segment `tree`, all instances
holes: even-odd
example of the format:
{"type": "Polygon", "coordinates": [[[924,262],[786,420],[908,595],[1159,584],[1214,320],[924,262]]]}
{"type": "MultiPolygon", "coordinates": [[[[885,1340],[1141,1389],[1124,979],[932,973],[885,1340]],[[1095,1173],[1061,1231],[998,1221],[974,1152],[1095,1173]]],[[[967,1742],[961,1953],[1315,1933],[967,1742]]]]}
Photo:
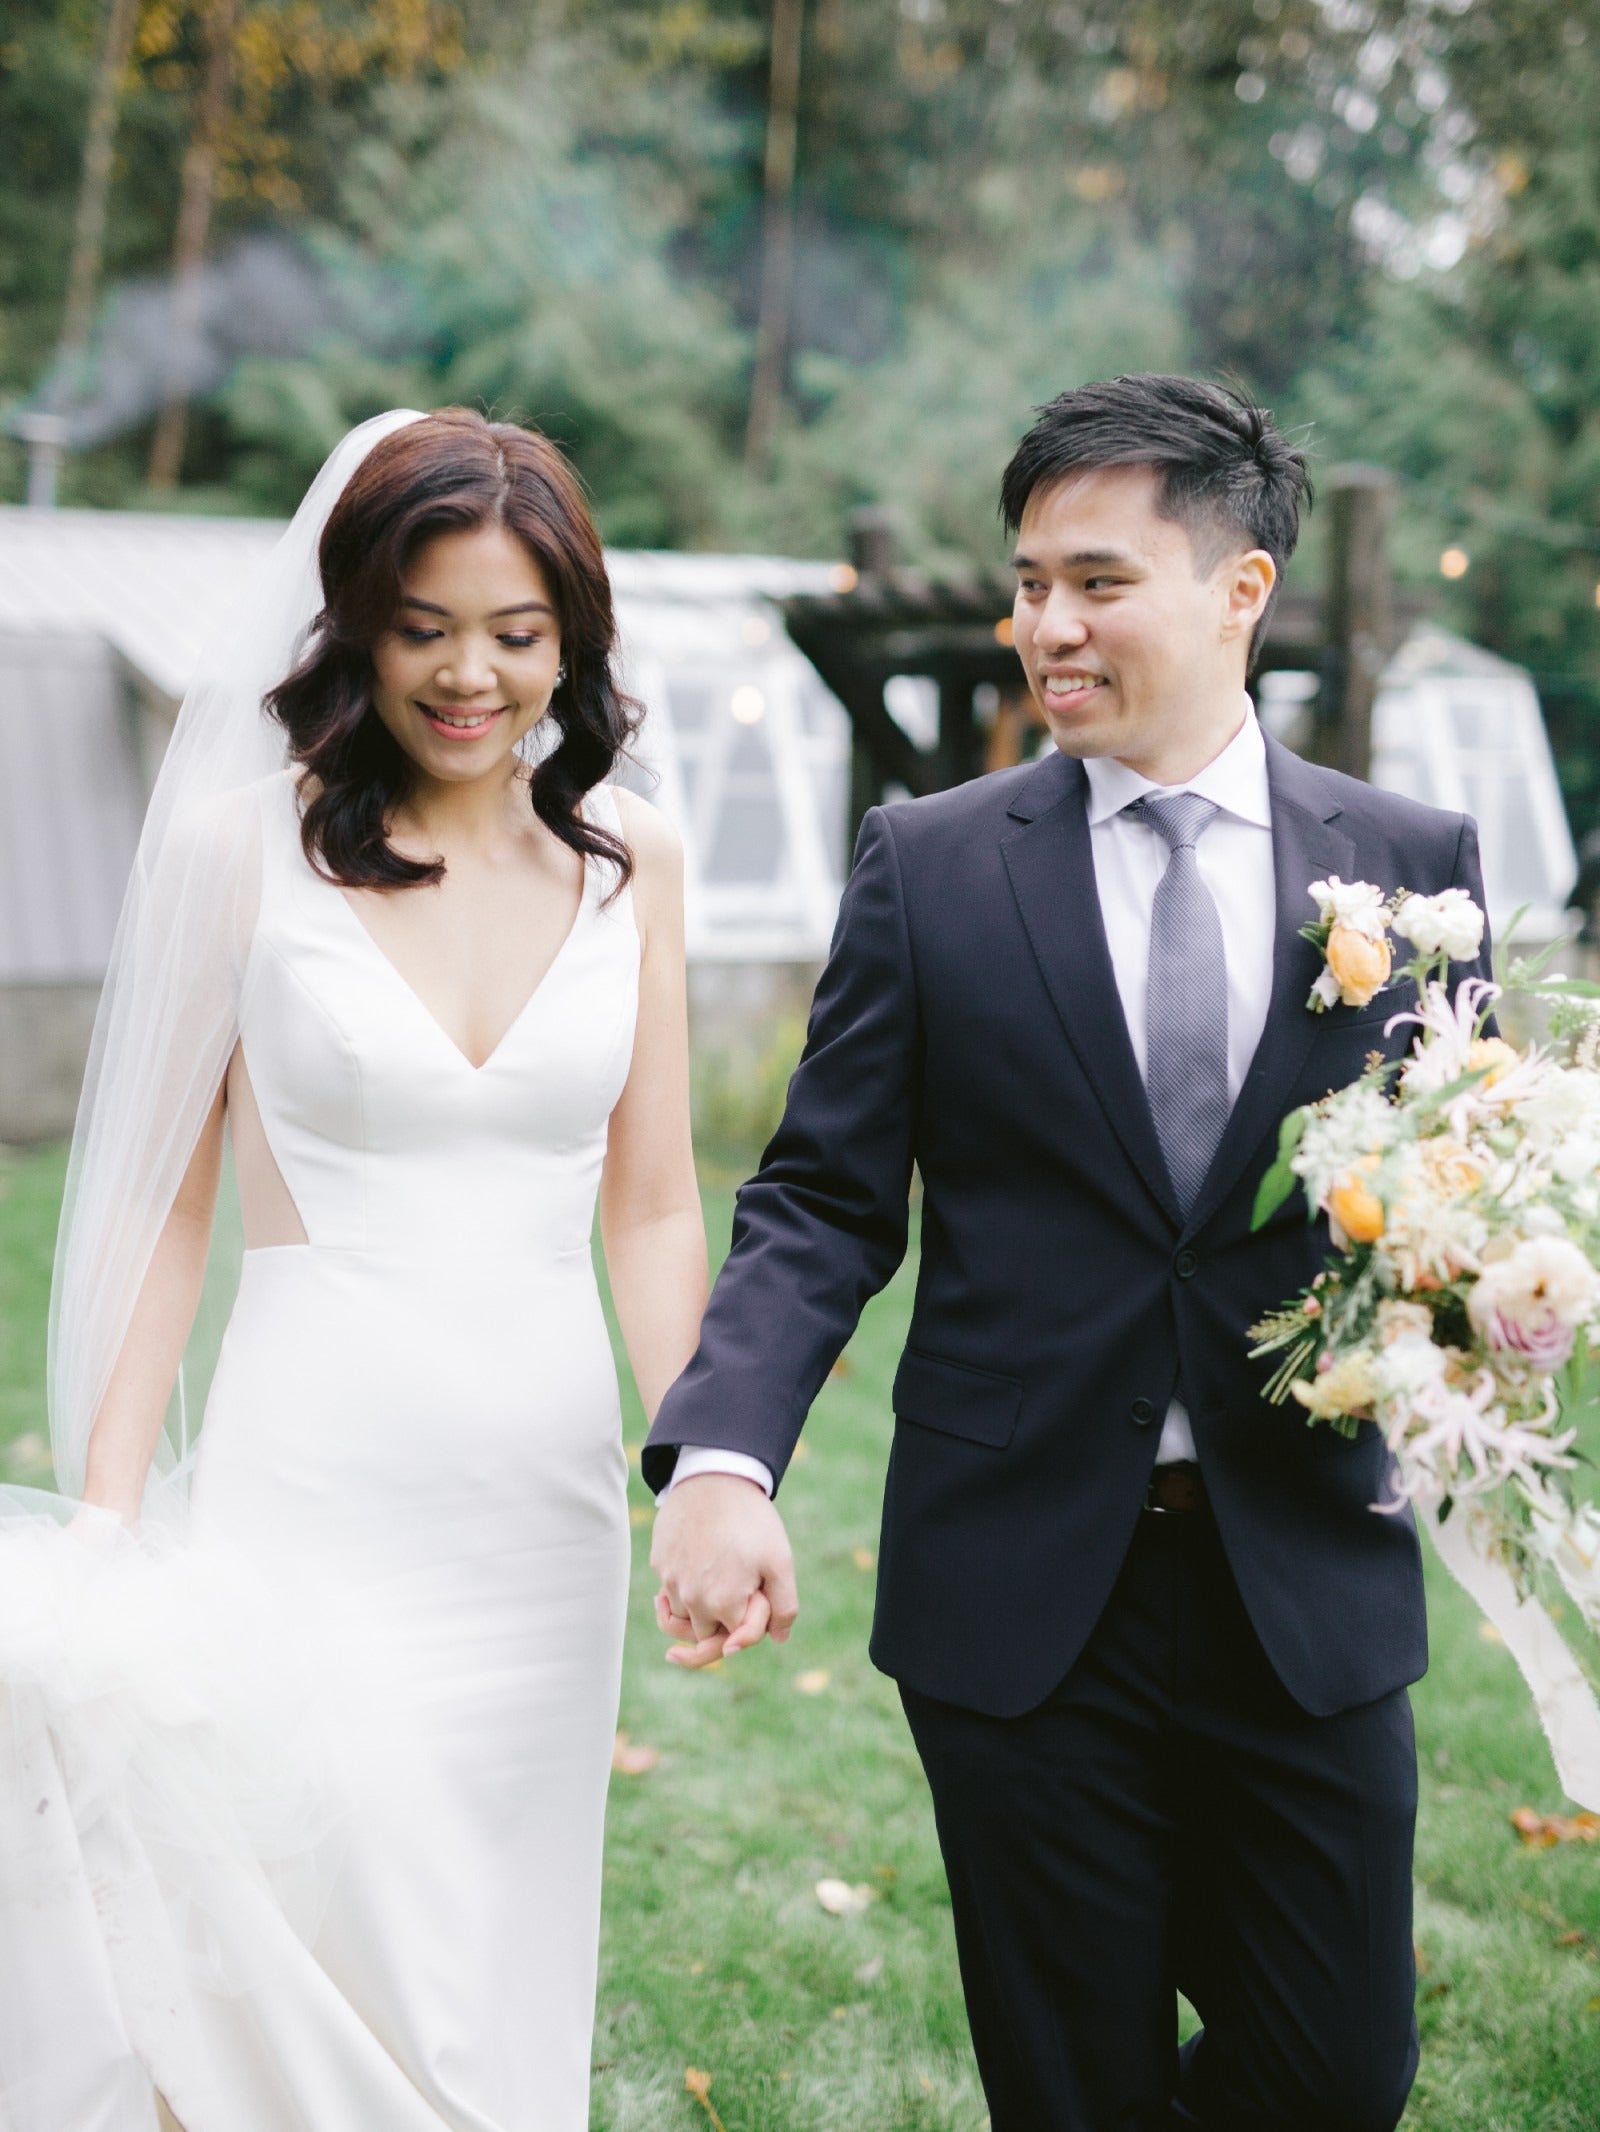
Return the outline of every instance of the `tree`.
{"type": "Polygon", "coordinates": [[[131,52],[139,0],[109,0],[92,102],[85,134],[83,163],[57,360],[58,370],[65,375],[77,366],[87,349],[102,268],[108,199],[119,95],[131,52]]]}
{"type": "Polygon", "coordinates": [[[191,347],[199,325],[201,276],[222,163],[234,74],[234,44],[237,22],[237,0],[210,0],[203,14],[204,63],[193,128],[183,162],[172,266],[172,320],[168,370],[146,478],[153,489],[172,489],[178,480],[183,455],[192,362],[191,347]]]}
{"type": "MultiPolygon", "coordinates": [[[[183,161],[172,261],[171,361],[151,448],[147,482],[155,490],[174,488],[181,472],[193,362],[192,345],[199,323],[202,272],[218,194],[231,179],[236,190],[253,189],[280,205],[295,204],[299,195],[287,163],[288,139],[275,122],[275,104],[297,80],[327,86],[373,77],[409,77],[424,63],[438,72],[460,61],[454,13],[427,0],[370,0],[354,12],[336,0],[195,0],[194,24],[200,51],[192,128],[183,161]]],[[[176,48],[185,28],[176,8],[157,6],[148,20],[147,51],[176,48]]]]}
{"type": "Polygon", "coordinates": [[[767,470],[787,362],[793,264],[794,208],[804,0],[772,0],[770,82],[765,151],[761,274],[754,363],[745,444],[746,466],[759,475],[767,470]]]}

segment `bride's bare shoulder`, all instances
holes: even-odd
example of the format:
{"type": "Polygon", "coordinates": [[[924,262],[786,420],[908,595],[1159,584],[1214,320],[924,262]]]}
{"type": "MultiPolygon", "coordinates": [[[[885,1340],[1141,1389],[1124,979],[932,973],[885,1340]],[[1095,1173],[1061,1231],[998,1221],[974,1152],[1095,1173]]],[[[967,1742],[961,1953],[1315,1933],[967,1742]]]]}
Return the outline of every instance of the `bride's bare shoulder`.
{"type": "Polygon", "coordinates": [[[633,858],[632,899],[640,933],[647,947],[654,940],[677,941],[680,954],[683,925],[683,846],[677,830],[662,811],[630,790],[612,787],[621,832],[633,858]]]}
{"type": "Polygon", "coordinates": [[[663,811],[639,795],[623,787],[610,787],[617,810],[622,834],[634,858],[636,884],[662,879],[671,880],[681,875],[683,860],[682,842],[676,829],[663,811]]]}

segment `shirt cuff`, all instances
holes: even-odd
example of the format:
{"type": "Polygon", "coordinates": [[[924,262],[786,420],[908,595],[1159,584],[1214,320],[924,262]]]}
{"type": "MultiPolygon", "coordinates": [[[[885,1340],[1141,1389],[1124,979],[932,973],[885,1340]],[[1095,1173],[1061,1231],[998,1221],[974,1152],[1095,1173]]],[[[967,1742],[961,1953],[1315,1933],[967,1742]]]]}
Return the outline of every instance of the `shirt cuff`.
{"type": "Polygon", "coordinates": [[[661,1501],[683,1481],[706,1474],[722,1474],[743,1478],[757,1484],[769,1498],[773,1495],[775,1483],[772,1471],[765,1463],[751,1456],[734,1451],[691,1445],[680,1446],[674,1472],[660,1496],[661,1501]]]}

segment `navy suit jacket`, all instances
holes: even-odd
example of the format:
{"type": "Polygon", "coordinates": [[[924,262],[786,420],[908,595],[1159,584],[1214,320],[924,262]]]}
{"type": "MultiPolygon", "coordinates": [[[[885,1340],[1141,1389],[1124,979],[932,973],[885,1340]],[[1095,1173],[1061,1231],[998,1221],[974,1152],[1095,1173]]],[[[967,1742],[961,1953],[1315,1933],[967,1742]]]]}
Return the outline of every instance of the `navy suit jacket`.
{"type": "Polygon", "coordinates": [[[1286,1112],[1356,1078],[1369,1052],[1401,1053],[1414,1032],[1383,1023],[1411,1000],[1409,986],[1317,1016],[1305,1004],[1321,960],[1298,930],[1316,916],[1307,886],[1327,874],[1430,894],[1456,884],[1483,901],[1474,825],[1304,762],[1268,740],[1277,912],[1273,994],[1264,1033],[1204,1187],[1186,1219],[1179,1213],[1120,1006],[1096,892],[1081,764],[1062,755],[868,814],[782,1124],[738,1200],[731,1253],[715,1287],[696,1356],[663,1402],[643,1456],[645,1479],[661,1488],[684,1442],[752,1453],[782,1476],[811,1405],[859,1315],[904,1257],[913,1164],[923,1179],[921,1257],[909,1339],[895,1380],[872,1655],[879,1667],[924,1694],[995,1715],[1019,1714],[1044,1700],[1075,1660],[1105,1604],[1138,1519],[1165,1412],[1180,1379],[1221,1537],[1252,1622],[1279,1677],[1303,1709],[1321,1715],[1365,1703],[1422,1675],[1428,1655],[1418,1543],[1409,1515],[1377,1515],[1388,1455],[1373,1424],[1350,1439],[1263,1400],[1246,1328],[1312,1280],[1329,1246],[1298,1195],[1253,1235],[1252,1206],[1286,1112]]]}

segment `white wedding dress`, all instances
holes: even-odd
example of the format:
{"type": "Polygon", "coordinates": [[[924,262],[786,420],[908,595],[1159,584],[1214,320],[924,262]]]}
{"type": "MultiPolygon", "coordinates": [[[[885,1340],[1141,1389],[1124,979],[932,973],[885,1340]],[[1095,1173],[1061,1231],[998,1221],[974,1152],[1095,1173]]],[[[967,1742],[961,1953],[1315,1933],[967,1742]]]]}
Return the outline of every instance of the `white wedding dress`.
{"type": "MultiPolygon", "coordinates": [[[[589,1246],[609,1116],[630,1068],[640,950],[630,895],[590,861],[576,922],[547,974],[489,1058],[475,1069],[380,950],[349,899],[304,859],[289,776],[263,786],[260,909],[241,969],[233,1128],[245,1221],[293,1222],[304,1240],[248,1250],[204,1418],[193,1490],[196,1538],[163,1573],[226,1698],[247,1705],[258,1676],[294,1711],[292,1754],[261,1707],[209,1718],[219,1739],[209,1762],[173,1649],[142,1683],[136,1600],[122,1626],[125,1679],[99,1620],[69,1691],[53,1703],[50,1664],[19,1669],[0,1631],[0,1695],[10,1685],[11,1762],[0,1790],[0,1903],[0,2122],[7,2132],[148,2132],[160,2097],[185,2132],[586,2132],[604,1825],[630,1553],[617,1387],[589,1246]],[[315,1912],[296,1919],[296,1862],[277,1834],[251,1859],[234,1831],[278,1820],[251,1788],[307,1787],[314,1766],[315,1912]],[[246,1587],[267,1625],[233,1633],[226,1605],[213,1618],[197,1559],[246,1587]],[[86,1671],[99,1689],[93,1740],[79,1733],[86,1671]],[[283,1748],[291,1775],[250,1767],[252,1723],[266,1760],[283,1748]]],[[[604,789],[589,796],[590,818],[617,832],[615,803],[604,789]]]]}

